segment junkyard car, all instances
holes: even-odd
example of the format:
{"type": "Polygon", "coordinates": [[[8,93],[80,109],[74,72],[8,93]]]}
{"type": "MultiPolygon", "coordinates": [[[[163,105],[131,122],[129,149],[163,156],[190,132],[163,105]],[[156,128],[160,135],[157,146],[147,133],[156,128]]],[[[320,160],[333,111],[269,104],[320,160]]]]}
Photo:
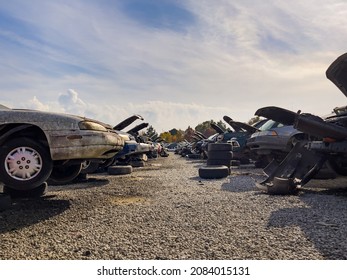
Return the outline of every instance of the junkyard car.
{"type": "Polygon", "coordinates": [[[91,119],[72,115],[46,112],[22,109],[11,109],[1,105],[0,110],[0,180],[4,185],[8,192],[14,191],[26,192],[30,193],[39,188],[48,179],[57,179],[66,177],[77,176],[81,168],[82,164],[85,160],[101,160],[111,158],[123,148],[124,142],[122,138],[108,125],[91,119]]]}
{"type": "Polygon", "coordinates": [[[255,113],[255,115],[260,116],[267,118],[266,122],[258,128],[259,130],[251,135],[247,141],[246,145],[250,150],[252,158],[255,159],[259,167],[264,167],[273,160],[282,161],[289,152],[293,147],[297,141],[309,138],[304,133],[294,128],[292,124],[288,124],[282,120],[282,122],[272,119],[272,115],[264,113],[262,108],[255,113]]]}
{"type": "MultiPolygon", "coordinates": [[[[347,175],[347,111],[345,107],[336,108],[330,116],[323,118],[310,114],[298,112],[296,113],[285,109],[274,107],[270,107],[266,109],[270,113],[276,112],[277,119],[285,119],[292,122],[295,128],[317,138],[316,140],[301,141],[297,143],[284,160],[280,163],[273,162],[267,169],[266,173],[269,177],[259,185],[266,187],[269,193],[280,194],[290,193],[297,190],[298,187],[301,187],[311,180],[319,171],[326,164],[332,168],[336,173],[345,176],[347,175]]],[[[326,76],[347,96],[347,53],[337,58],[329,67],[326,72],[326,76]]]]}

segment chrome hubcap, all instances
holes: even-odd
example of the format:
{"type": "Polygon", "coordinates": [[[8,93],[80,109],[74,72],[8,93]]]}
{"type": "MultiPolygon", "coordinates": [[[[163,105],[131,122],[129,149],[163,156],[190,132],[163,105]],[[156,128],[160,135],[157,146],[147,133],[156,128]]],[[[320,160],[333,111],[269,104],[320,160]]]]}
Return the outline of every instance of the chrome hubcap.
{"type": "Polygon", "coordinates": [[[5,168],[8,175],[17,180],[26,181],[24,180],[29,180],[35,177],[41,171],[42,167],[42,159],[39,153],[35,150],[29,147],[18,147],[10,152],[6,157],[5,168]]]}

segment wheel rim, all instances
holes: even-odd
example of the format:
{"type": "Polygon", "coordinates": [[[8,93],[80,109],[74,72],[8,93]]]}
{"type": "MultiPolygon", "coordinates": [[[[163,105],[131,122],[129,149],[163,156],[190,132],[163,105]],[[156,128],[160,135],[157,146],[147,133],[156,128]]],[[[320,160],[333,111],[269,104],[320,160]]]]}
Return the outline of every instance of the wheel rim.
{"type": "Polygon", "coordinates": [[[12,150],[7,156],[5,160],[5,169],[8,175],[16,180],[25,181],[29,180],[33,178],[39,174],[42,168],[42,159],[39,153],[35,149],[28,147],[19,147],[12,150]]]}

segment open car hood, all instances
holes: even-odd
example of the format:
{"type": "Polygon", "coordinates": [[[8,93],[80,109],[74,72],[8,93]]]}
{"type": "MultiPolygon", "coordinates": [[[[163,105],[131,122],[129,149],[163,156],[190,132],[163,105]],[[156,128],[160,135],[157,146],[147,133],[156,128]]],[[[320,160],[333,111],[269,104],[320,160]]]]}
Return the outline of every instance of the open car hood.
{"type": "Polygon", "coordinates": [[[242,131],[242,128],[236,124],[238,123],[236,122],[231,118],[228,116],[223,116],[223,120],[229,124],[235,132],[239,132],[242,131]]]}
{"type": "Polygon", "coordinates": [[[294,124],[296,119],[297,113],[294,112],[289,110],[278,107],[272,106],[267,106],[269,107],[265,107],[258,109],[255,113],[255,115],[263,117],[267,119],[270,119],[283,124],[286,125],[292,125],[294,124]]]}
{"type": "Polygon", "coordinates": [[[221,134],[223,134],[225,131],[220,127],[216,124],[215,123],[211,123],[210,125],[213,129],[217,130],[215,131],[221,134]]]}
{"type": "Polygon", "coordinates": [[[142,129],[146,128],[147,126],[148,128],[149,123],[142,123],[134,127],[128,131],[126,132],[130,134],[136,133],[142,129]]]}
{"type": "Polygon", "coordinates": [[[343,93],[347,98],[347,53],[345,53],[337,58],[328,68],[326,71],[326,77],[336,85],[343,93]]]}
{"type": "Polygon", "coordinates": [[[247,132],[252,134],[259,131],[259,129],[253,126],[246,123],[234,121],[232,121],[232,122],[243,130],[247,132]]]}
{"type": "Polygon", "coordinates": [[[113,129],[116,130],[122,130],[127,127],[131,124],[136,120],[138,119],[143,120],[144,120],[142,116],[138,115],[134,115],[124,120],[115,126],[114,127],[113,129]]]}

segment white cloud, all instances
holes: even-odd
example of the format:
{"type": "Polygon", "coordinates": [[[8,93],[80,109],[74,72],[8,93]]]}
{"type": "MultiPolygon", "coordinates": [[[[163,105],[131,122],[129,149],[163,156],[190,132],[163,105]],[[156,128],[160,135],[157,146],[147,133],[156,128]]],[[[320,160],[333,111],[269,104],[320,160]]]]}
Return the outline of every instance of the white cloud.
{"type": "Polygon", "coordinates": [[[0,33],[15,41],[14,47],[9,48],[0,43],[0,50],[4,54],[0,68],[0,99],[8,105],[15,104],[72,113],[76,113],[113,123],[134,113],[141,114],[158,129],[185,128],[209,119],[220,119],[226,114],[242,121],[248,121],[259,107],[275,105],[290,109],[316,113],[325,113],[336,106],[345,104],[345,96],[325,78],[324,71],[336,57],[346,51],[347,40],[346,17],[347,4],[338,0],[314,1],[253,1],[249,0],[229,1],[225,0],[213,1],[204,0],[183,2],[198,17],[196,24],[189,27],[187,33],[179,33],[142,26],[121,13],[114,1],[108,7],[102,6],[107,2],[65,1],[53,2],[31,1],[25,4],[16,0],[3,3],[1,9],[29,25],[35,36],[25,35],[8,36],[0,27],[0,33]],[[71,88],[76,89],[62,94],[57,98],[57,94],[71,88]]]}

